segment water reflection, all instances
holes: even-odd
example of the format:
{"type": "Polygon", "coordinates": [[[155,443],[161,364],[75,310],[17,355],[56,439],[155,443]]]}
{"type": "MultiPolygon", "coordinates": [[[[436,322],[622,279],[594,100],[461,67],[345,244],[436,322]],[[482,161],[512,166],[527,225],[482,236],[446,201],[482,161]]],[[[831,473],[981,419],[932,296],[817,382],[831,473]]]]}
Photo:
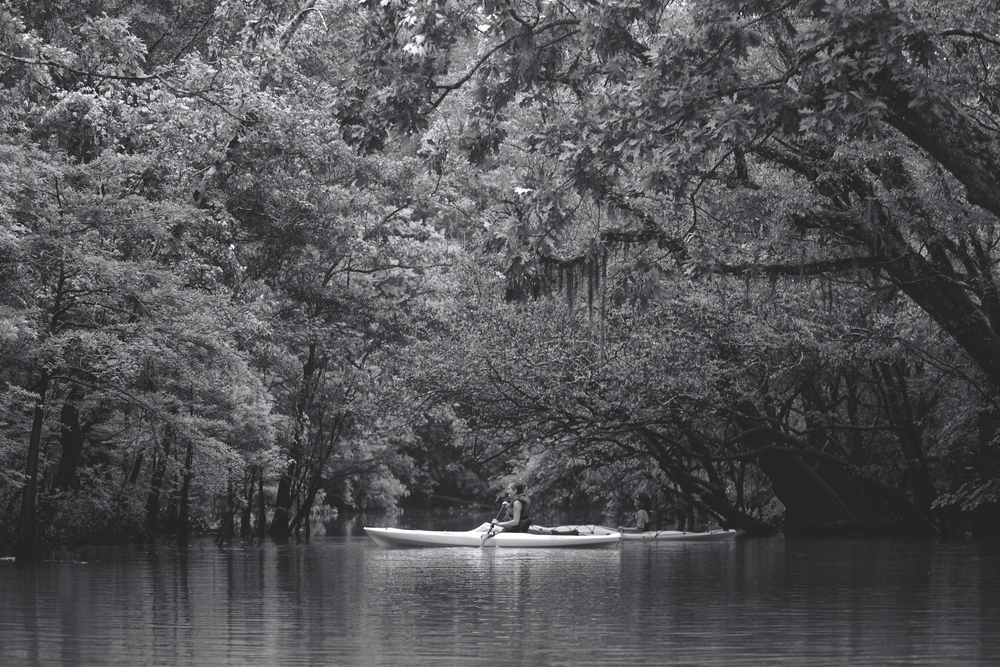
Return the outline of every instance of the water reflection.
{"type": "Polygon", "coordinates": [[[365,537],[328,537],[312,543],[219,548],[207,539],[181,551],[171,548],[91,549],[76,559],[23,568],[0,562],[0,665],[347,665],[696,665],[993,664],[1000,648],[1000,545],[891,540],[773,540],[727,543],[627,544],[616,550],[380,549],[365,537]]]}
{"type": "Polygon", "coordinates": [[[621,552],[616,550],[550,550],[450,549],[442,550],[378,550],[365,553],[365,577],[370,586],[365,597],[364,612],[369,656],[377,662],[397,663],[409,655],[406,649],[418,641],[430,663],[454,658],[456,637],[460,639],[469,661],[503,659],[517,661],[533,656],[544,656],[557,647],[567,663],[580,664],[587,655],[593,656],[593,646],[580,632],[604,607],[607,596],[620,588],[621,552]],[[397,637],[391,644],[384,641],[386,637],[397,637]]]}

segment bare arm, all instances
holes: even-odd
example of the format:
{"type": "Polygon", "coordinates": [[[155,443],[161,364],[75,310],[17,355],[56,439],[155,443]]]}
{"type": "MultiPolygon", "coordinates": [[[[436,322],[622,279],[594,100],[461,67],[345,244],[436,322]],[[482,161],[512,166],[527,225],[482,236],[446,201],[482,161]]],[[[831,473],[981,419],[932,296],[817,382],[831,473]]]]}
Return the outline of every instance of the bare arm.
{"type": "Polygon", "coordinates": [[[506,528],[516,526],[520,523],[522,504],[520,500],[515,500],[513,504],[512,513],[512,518],[507,521],[500,522],[494,519],[492,523],[495,525],[506,528]]]}

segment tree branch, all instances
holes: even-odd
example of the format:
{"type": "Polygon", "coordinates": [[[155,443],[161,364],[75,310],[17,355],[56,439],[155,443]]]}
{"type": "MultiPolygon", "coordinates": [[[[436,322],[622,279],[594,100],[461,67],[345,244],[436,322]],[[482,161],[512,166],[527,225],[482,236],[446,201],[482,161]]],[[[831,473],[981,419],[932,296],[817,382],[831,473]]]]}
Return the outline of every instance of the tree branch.
{"type": "Polygon", "coordinates": [[[989,43],[1000,48],[1000,38],[995,37],[981,32],[963,29],[950,29],[939,33],[943,36],[948,37],[953,36],[968,37],[989,43]]]}
{"type": "Polygon", "coordinates": [[[797,264],[791,263],[763,265],[746,263],[742,264],[719,264],[709,268],[715,273],[738,276],[755,275],[762,275],[774,277],[781,276],[814,276],[823,274],[874,268],[880,265],[880,259],[871,255],[866,257],[848,257],[797,264]]]}
{"type": "Polygon", "coordinates": [[[34,65],[61,69],[73,74],[90,77],[95,77],[104,80],[118,80],[142,83],[161,80],[161,73],[140,75],[131,75],[113,74],[82,70],[59,62],[42,58],[27,58],[0,51],[0,58],[23,64],[34,65]]]}
{"type": "MultiPolygon", "coordinates": [[[[450,93],[468,83],[479,69],[497,52],[523,37],[523,33],[518,33],[499,43],[474,62],[467,72],[453,83],[447,84],[438,84],[430,87],[444,91],[431,103],[431,108],[437,108],[450,93]]],[[[538,27],[525,31],[531,34],[535,34],[563,26],[576,26],[581,22],[577,19],[561,19],[549,22],[538,27]]]]}

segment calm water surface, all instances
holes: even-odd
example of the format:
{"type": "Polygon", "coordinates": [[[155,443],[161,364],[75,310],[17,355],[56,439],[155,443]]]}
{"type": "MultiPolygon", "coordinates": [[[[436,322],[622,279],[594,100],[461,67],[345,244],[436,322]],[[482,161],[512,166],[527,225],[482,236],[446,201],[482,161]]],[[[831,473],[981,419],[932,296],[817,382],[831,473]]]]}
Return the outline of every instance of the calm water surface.
{"type": "Polygon", "coordinates": [[[210,540],[196,542],[183,552],[171,547],[86,550],[75,560],[59,560],[27,568],[0,561],[0,665],[199,665],[360,665],[988,665],[1000,660],[1000,544],[876,539],[775,539],[729,543],[625,544],[615,550],[381,549],[364,536],[314,538],[311,544],[216,547],[210,540]]]}

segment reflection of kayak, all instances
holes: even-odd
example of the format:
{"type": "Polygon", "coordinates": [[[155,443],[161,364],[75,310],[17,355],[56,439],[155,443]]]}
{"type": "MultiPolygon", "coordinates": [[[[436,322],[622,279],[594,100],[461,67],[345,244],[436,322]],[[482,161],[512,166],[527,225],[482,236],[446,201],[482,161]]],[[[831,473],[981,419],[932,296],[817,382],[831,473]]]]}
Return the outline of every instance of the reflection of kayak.
{"type": "Polygon", "coordinates": [[[615,548],[620,540],[621,534],[616,531],[598,534],[545,534],[496,532],[486,537],[491,524],[485,523],[475,529],[467,531],[443,531],[415,530],[385,527],[365,527],[364,531],[381,547],[475,547],[532,548],[615,548]]]}
{"type": "MultiPolygon", "coordinates": [[[[737,535],[737,530],[717,530],[705,532],[693,532],[668,530],[658,531],[630,532],[626,530],[621,533],[621,539],[627,541],[725,541],[734,539],[737,535]]],[[[617,530],[605,526],[588,524],[580,525],[564,525],[553,527],[531,526],[528,532],[555,535],[561,534],[600,535],[617,534],[617,530]]]]}

